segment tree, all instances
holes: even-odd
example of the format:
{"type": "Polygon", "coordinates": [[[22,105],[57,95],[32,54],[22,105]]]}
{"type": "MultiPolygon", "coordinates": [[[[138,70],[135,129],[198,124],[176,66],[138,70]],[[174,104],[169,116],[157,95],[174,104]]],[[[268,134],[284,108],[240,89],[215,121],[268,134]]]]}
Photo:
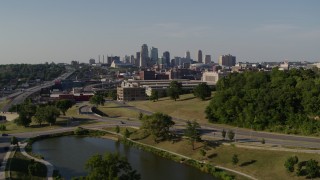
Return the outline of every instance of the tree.
{"type": "Polygon", "coordinates": [[[298,158],[297,156],[293,156],[288,158],[286,159],[288,160],[286,160],[284,165],[287,170],[287,171],[292,172],[294,171],[294,165],[298,163],[298,158]]]}
{"type": "Polygon", "coordinates": [[[187,124],[185,132],[184,131],[185,136],[187,136],[192,146],[193,151],[194,149],[194,144],[196,141],[200,141],[201,139],[199,130],[200,126],[195,120],[191,122],[189,121],[187,121],[187,124]]]}
{"type": "Polygon", "coordinates": [[[105,101],[104,97],[102,96],[104,95],[100,95],[98,94],[93,96],[92,96],[89,101],[92,105],[93,104],[98,107],[100,105],[104,105],[105,101]]]}
{"type": "Polygon", "coordinates": [[[261,144],[265,144],[265,139],[263,137],[261,140],[261,144]]]}
{"type": "Polygon", "coordinates": [[[193,92],[194,96],[200,98],[201,100],[205,100],[206,98],[211,97],[211,90],[209,86],[205,83],[200,83],[199,85],[194,88],[193,92]]]}
{"type": "Polygon", "coordinates": [[[158,112],[151,115],[147,115],[143,116],[142,123],[142,128],[147,132],[152,135],[155,142],[159,142],[157,141],[160,140],[167,139],[171,137],[170,131],[169,129],[175,124],[172,120],[172,117],[166,114],[160,113],[158,112]]]}
{"type": "Polygon", "coordinates": [[[152,90],[150,98],[150,100],[154,101],[152,102],[158,101],[159,97],[158,96],[158,91],[154,90],[152,90]]]}
{"type": "Polygon", "coordinates": [[[142,112],[139,112],[138,119],[141,120],[142,120],[144,115],[143,114],[142,112]]]}
{"type": "Polygon", "coordinates": [[[120,128],[118,124],[115,128],[116,133],[119,133],[120,132],[120,128]]]}
{"type": "Polygon", "coordinates": [[[18,139],[14,136],[12,136],[11,139],[11,144],[14,145],[18,145],[18,139]]]}
{"type": "Polygon", "coordinates": [[[235,165],[239,162],[238,155],[236,154],[235,153],[232,157],[232,164],[235,165]]]}
{"type": "Polygon", "coordinates": [[[6,126],[4,124],[0,124],[0,131],[5,131],[6,130],[6,126]]]}
{"type": "Polygon", "coordinates": [[[17,124],[17,125],[26,127],[30,125],[32,116],[35,114],[36,106],[32,103],[30,99],[26,99],[22,104],[16,106],[17,111],[19,115],[20,116],[13,121],[17,124]]]}
{"type": "Polygon", "coordinates": [[[314,178],[318,176],[319,174],[319,170],[318,161],[311,159],[306,162],[306,166],[305,169],[308,177],[310,178],[314,178]]]}
{"type": "Polygon", "coordinates": [[[124,133],[124,137],[127,138],[131,137],[130,136],[130,133],[128,129],[126,128],[124,133]]]}
{"type": "Polygon", "coordinates": [[[89,172],[86,178],[87,179],[95,179],[114,180],[118,179],[121,180],[137,180],[141,179],[140,175],[134,170],[132,168],[125,157],[121,157],[117,154],[106,153],[104,156],[100,155],[95,155],[90,158],[89,159],[86,163],[85,167],[89,172]]]}
{"type": "Polygon", "coordinates": [[[176,81],[171,81],[171,82],[168,89],[168,94],[170,98],[175,100],[175,102],[177,98],[178,100],[180,96],[178,95],[180,95],[182,91],[182,87],[181,83],[179,83],[176,81]]]}
{"type": "Polygon", "coordinates": [[[231,142],[234,138],[235,137],[235,133],[231,130],[230,129],[227,133],[229,140],[231,140],[231,142]]]}
{"type": "Polygon", "coordinates": [[[56,119],[60,114],[59,110],[55,107],[53,106],[47,105],[45,106],[39,106],[36,111],[36,113],[34,117],[35,121],[41,126],[43,122],[48,122],[50,125],[55,123],[56,121],[56,119]]]}
{"type": "Polygon", "coordinates": [[[222,133],[222,136],[224,140],[226,136],[226,131],[223,129],[221,133],[222,133]]]}
{"type": "Polygon", "coordinates": [[[113,100],[116,100],[117,98],[117,94],[116,90],[111,90],[109,91],[107,96],[113,100]]]}
{"type": "Polygon", "coordinates": [[[32,160],[30,160],[30,162],[28,166],[28,172],[30,176],[35,176],[40,174],[41,172],[41,166],[39,162],[35,162],[32,158],[32,160]]]}
{"type": "Polygon", "coordinates": [[[68,100],[60,100],[56,102],[56,106],[63,114],[64,116],[65,114],[65,113],[68,109],[72,107],[73,103],[72,101],[68,100]]]}

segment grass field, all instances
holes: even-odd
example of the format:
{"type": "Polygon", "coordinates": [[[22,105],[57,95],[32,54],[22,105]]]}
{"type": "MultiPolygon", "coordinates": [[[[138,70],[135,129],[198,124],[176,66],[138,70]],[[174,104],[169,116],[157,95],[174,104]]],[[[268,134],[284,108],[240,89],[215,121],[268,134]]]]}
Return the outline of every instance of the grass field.
{"type": "Polygon", "coordinates": [[[180,95],[180,99],[176,101],[172,100],[168,97],[162,98],[155,102],[151,101],[132,101],[127,103],[127,104],[144,110],[156,112],[161,112],[169,115],[173,117],[179,118],[187,120],[195,120],[199,122],[200,123],[206,123],[209,121],[205,118],[206,116],[204,111],[209,104],[210,100],[207,100],[203,101],[197,98],[195,98],[193,94],[186,94],[184,95],[180,95]]]}
{"type": "Polygon", "coordinates": [[[80,105],[75,105],[66,112],[66,116],[60,115],[57,119],[56,123],[54,125],[50,126],[49,124],[45,123],[43,123],[40,127],[37,123],[32,122],[29,127],[25,127],[16,125],[13,121],[4,123],[6,127],[6,131],[3,131],[3,133],[14,133],[27,132],[38,131],[42,131],[59,128],[69,126],[73,126],[89,124],[96,123],[96,122],[85,115],[78,114],[78,110],[80,105]],[[69,119],[72,117],[73,120],[69,119]]]}
{"type": "Polygon", "coordinates": [[[106,114],[110,117],[125,118],[138,118],[139,112],[125,108],[121,108],[120,105],[117,104],[112,102],[108,102],[103,106],[99,106],[98,109],[106,114]]]}
{"type": "Polygon", "coordinates": [[[21,154],[19,150],[18,149],[13,158],[9,159],[9,160],[11,164],[11,179],[14,180],[18,180],[22,179],[27,180],[42,180],[46,179],[46,174],[47,170],[45,165],[41,164],[40,165],[40,173],[36,176],[29,176],[28,171],[28,166],[31,162],[30,159],[27,158],[21,154]]]}
{"type": "MultiPolygon", "coordinates": [[[[164,141],[159,143],[155,143],[151,137],[146,138],[138,141],[140,142],[177,153],[199,160],[209,162],[214,165],[218,165],[239,171],[260,179],[269,180],[275,180],[279,179],[282,180],[287,179],[298,180],[307,178],[304,176],[299,177],[292,173],[287,172],[284,166],[284,163],[287,158],[291,156],[298,156],[299,161],[306,161],[310,159],[314,159],[320,162],[320,156],[317,154],[303,153],[280,151],[264,150],[243,148],[236,145],[223,145],[220,140],[214,141],[206,145],[201,142],[196,143],[195,150],[192,150],[192,147],[188,140],[184,139],[174,143],[171,141],[164,141]],[[234,154],[238,154],[239,161],[237,165],[232,165],[232,157],[234,154]],[[206,151],[206,156],[202,156],[200,152],[202,149],[206,151]]],[[[142,135],[141,130],[132,129],[128,129],[129,131],[134,133],[129,137],[134,139],[142,135]]],[[[237,175],[235,179],[247,179],[238,175],[237,175]]],[[[108,130],[113,131],[116,129],[114,128],[108,128],[108,130]]],[[[125,128],[121,128],[121,132],[123,132],[125,128]]]]}
{"type": "Polygon", "coordinates": [[[6,99],[8,100],[6,100],[0,101],[0,110],[11,100],[6,99]]]}

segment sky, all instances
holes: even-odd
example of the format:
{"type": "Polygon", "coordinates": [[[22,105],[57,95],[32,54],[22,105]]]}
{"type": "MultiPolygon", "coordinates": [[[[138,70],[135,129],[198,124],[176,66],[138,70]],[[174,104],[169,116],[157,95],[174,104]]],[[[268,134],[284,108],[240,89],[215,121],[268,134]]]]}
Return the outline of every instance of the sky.
{"type": "Polygon", "coordinates": [[[237,61],[259,62],[264,61],[303,61],[320,62],[320,0],[180,0],[46,0],[1,0],[0,5],[0,64],[26,63],[63,62],[69,63],[73,60],[87,63],[90,58],[98,59],[98,55],[115,55],[120,56],[133,55],[141,49],[142,44],[147,44],[149,48],[154,47],[159,48],[159,56],[165,51],[169,51],[172,57],[176,56],[185,57],[185,51],[189,50],[194,59],[198,50],[202,50],[203,54],[211,55],[213,61],[217,62],[218,56],[225,54],[231,54],[237,57],[237,61]]]}

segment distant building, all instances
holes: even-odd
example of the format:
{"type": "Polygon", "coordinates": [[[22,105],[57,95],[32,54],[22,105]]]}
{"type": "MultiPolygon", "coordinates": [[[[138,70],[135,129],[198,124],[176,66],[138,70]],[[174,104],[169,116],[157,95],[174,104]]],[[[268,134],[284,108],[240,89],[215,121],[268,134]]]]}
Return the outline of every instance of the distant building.
{"type": "Polygon", "coordinates": [[[95,59],[91,58],[89,61],[89,63],[90,65],[95,64],[95,59]]]}
{"type": "Polygon", "coordinates": [[[202,63],[203,62],[202,57],[203,59],[202,55],[202,51],[200,49],[198,52],[198,63],[202,63]]]}
{"type": "Polygon", "coordinates": [[[157,63],[158,59],[158,49],[153,47],[152,47],[150,51],[150,56],[151,64],[153,65],[157,63]]]}
{"type": "Polygon", "coordinates": [[[148,63],[149,59],[148,46],[145,44],[143,44],[141,48],[140,56],[140,60],[139,67],[146,67],[148,63]]]}
{"type": "Polygon", "coordinates": [[[140,52],[136,52],[136,57],[134,65],[135,63],[135,66],[139,67],[140,61],[140,52]]]}
{"type": "Polygon", "coordinates": [[[205,64],[207,64],[211,63],[211,55],[206,55],[205,58],[205,64]]]}
{"type": "Polygon", "coordinates": [[[145,88],[143,87],[118,87],[117,90],[117,100],[120,101],[127,101],[142,100],[146,100],[146,95],[145,88]]]}
{"type": "Polygon", "coordinates": [[[140,74],[140,80],[155,80],[155,71],[140,71],[139,76],[140,74]]]}
{"type": "Polygon", "coordinates": [[[224,66],[229,66],[227,67],[235,66],[236,62],[236,57],[229,54],[227,55],[221,55],[219,58],[219,65],[224,66]]]}
{"type": "Polygon", "coordinates": [[[222,72],[204,72],[202,75],[202,81],[207,83],[208,84],[215,85],[218,81],[220,79],[228,75],[226,74],[228,73],[222,72]]]}
{"type": "Polygon", "coordinates": [[[191,59],[190,51],[186,51],[186,55],[185,58],[187,59],[191,59]]]}
{"type": "Polygon", "coordinates": [[[166,66],[166,67],[170,67],[170,52],[166,51],[164,52],[163,53],[164,62],[166,66]]]}

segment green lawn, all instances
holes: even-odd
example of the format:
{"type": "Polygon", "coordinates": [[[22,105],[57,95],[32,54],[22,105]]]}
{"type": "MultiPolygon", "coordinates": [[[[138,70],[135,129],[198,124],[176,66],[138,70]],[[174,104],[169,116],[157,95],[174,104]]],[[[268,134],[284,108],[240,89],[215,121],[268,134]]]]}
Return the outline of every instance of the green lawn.
{"type": "MultiPolygon", "coordinates": [[[[151,137],[138,141],[140,142],[151,145],[184,155],[195,159],[203,161],[212,163],[214,165],[218,165],[239,171],[260,179],[268,180],[285,179],[290,179],[294,180],[305,179],[305,176],[298,177],[293,173],[288,173],[284,167],[284,163],[287,158],[295,155],[299,157],[299,161],[306,161],[312,158],[320,162],[320,157],[318,154],[300,153],[280,151],[262,150],[252,149],[237,147],[233,145],[222,145],[219,141],[215,141],[209,145],[206,146],[202,143],[196,143],[195,150],[192,150],[192,146],[187,140],[183,139],[179,141],[174,143],[170,141],[166,141],[158,143],[155,143],[151,137]],[[237,165],[233,165],[231,161],[233,154],[237,154],[239,159],[239,163],[237,165]],[[200,152],[201,149],[205,149],[207,155],[203,156],[200,153],[200,152]]],[[[244,179],[246,178],[237,176],[236,179],[244,179]]]]}
{"type": "Polygon", "coordinates": [[[110,117],[131,118],[137,119],[139,114],[139,112],[125,108],[124,108],[117,104],[112,102],[108,102],[103,106],[99,106],[98,109],[106,114],[110,117]]]}
{"type": "Polygon", "coordinates": [[[40,164],[40,173],[36,176],[29,176],[28,171],[28,166],[31,162],[30,159],[27,158],[21,154],[19,150],[17,150],[17,151],[14,156],[14,157],[9,159],[11,166],[11,179],[14,180],[22,180],[20,179],[29,180],[42,180],[46,179],[47,168],[46,167],[44,164],[40,164]]]}
{"type": "Polygon", "coordinates": [[[206,123],[209,121],[204,117],[206,117],[205,113],[205,109],[209,104],[210,100],[207,100],[203,101],[197,98],[195,98],[193,94],[188,94],[184,95],[180,95],[180,99],[176,101],[172,100],[168,97],[159,99],[160,100],[155,102],[151,101],[133,101],[126,103],[129,105],[134,106],[141,109],[148,110],[146,111],[161,112],[167,114],[173,117],[189,120],[195,120],[201,123],[206,123]]]}

